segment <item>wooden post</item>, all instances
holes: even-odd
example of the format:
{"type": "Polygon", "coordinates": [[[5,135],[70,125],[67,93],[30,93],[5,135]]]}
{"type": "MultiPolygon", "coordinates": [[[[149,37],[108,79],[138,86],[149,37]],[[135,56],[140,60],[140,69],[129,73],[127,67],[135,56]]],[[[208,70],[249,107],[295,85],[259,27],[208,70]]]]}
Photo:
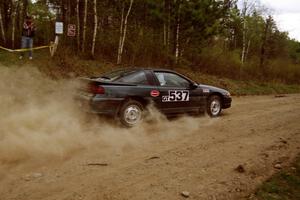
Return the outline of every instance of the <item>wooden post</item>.
{"type": "Polygon", "coordinates": [[[56,35],[54,43],[52,42],[51,41],[50,52],[52,58],[54,56],[57,49],[57,48],[59,41],[59,37],[60,36],[56,35]]]}

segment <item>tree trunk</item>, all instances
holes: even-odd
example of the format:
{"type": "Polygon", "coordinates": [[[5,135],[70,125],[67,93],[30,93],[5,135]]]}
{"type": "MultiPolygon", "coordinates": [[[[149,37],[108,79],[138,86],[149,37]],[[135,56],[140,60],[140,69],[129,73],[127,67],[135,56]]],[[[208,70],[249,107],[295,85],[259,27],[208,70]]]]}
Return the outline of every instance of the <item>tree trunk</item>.
{"type": "MultiPolygon", "coordinates": [[[[125,41],[126,37],[127,27],[128,18],[130,14],[134,0],[132,0],[130,1],[130,5],[129,7],[125,18],[124,21],[122,20],[121,19],[121,23],[123,21],[124,25],[123,24],[123,28],[121,24],[121,32],[122,30],[121,35],[119,45],[118,57],[117,64],[120,64],[122,61],[122,57],[124,46],[125,41]]],[[[122,19],[123,19],[123,17],[122,15],[122,19]]],[[[121,14],[123,15],[123,13],[121,14]]]]}
{"type": "Polygon", "coordinates": [[[266,72],[264,64],[265,60],[265,53],[267,52],[265,52],[268,35],[268,33],[271,23],[271,18],[269,17],[266,21],[266,23],[264,33],[262,37],[262,43],[260,57],[260,69],[262,69],[263,75],[264,78],[266,76],[266,72]]]}
{"type": "Polygon", "coordinates": [[[245,55],[245,61],[246,61],[248,56],[251,43],[251,41],[249,38],[248,42],[245,55]]]}
{"type": "MultiPolygon", "coordinates": [[[[163,31],[163,43],[166,48],[167,45],[167,21],[165,16],[164,18],[163,31]]],[[[164,3],[164,15],[166,16],[167,10],[167,0],[165,0],[164,3]]]]}
{"type": "Polygon", "coordinates": [[[121,16],[120,32],[119,42],[118,51],[117,60],[117,64],[120,64],[121,60],[121,48],[122,44],[123,30],[124,20],[124,16],[125,4],[123,1],[121,16]]]}
{"type": "Polygon", "coordinates": [[[15,47],[15,38],[16,22],[16,16],[19,2],[18,1],[14,2],[16,1],[12,1],[12,36],[11,40],[12,44],[12,49],[16,48],[15,47]]]}
{"type": "Polygon", "coordinates": [[[67,11],[67,21],[66,19],[67,23],[67,24],[71,24],[71,19],[72,11],[71,0],[68,0],[67,11]]]}
{"type": "Polygon", "coordinates": [[[179,56],[179,51],[180,43],[179,45],[180,30],[180,19],[178,16],[178,19],[176,27],[176,36],[175,51],[175,63],[178,64],[179,56]]]}
{"type": "Polygon", "coordinates": [[[244,0],[243,11],[242,10],[243,22],[243,35],[242,44],[243,42],[242,52],[241,59],[242,65],[244,65],[246,52],[246,44],[247,46],[246,42],[247,44],[246,37],[246,22],[247,6],[247,0],[244,0]]]}
{"type": "Polygon", "coordinates": [[[6,38],[4,29],[2,16],[1,7],[0,10],[0,23],[1,33],[2,39],[4,43],[5,46],[6,43],[6,38]]]}
{"type": "MultiPolygon", "coordinates": [[[[3,4],[3,18],[4,30],[8,30],[11,24],[11,13],[12,1],[4,1],[3,4]]],[[[7,31],[6,33],[8,34],[7,31]]]]}
{"type": "Polygon", "coordinates": [[[170,10],[171,12],[170,7],[170,0],[165,0],[164,3],[164,14],[165,16],[164,21],[164,25],[163,29],[164,33],[164,45],[168,50],[169,45],[170,31],[170,19],[171,17],[170,10]]]}
{"type": "Polygon", "coordinates": [[[22,5],[20,11],[22,12],[20,18],[18,25],[20,31],[21,30],[22,32],[23,24],[27,15],[28,6],[29,2],[28,1],[30,0],[23,0],[22,3],[22,5]]]}
{"type": "Polygon", "coordinates": [[[94,32],[93,37],[92,48],[92,52],[91,52],[93,57],[94,57],[95,51],[95,46],[97,34],[98,25],[98,21],[97,6],[97,0],[94,0],[94,32]]]}
{"type": "Polygon", "coordinates": [[[178,64],[179,60],[180,46],[180,16],[181,4],[181,0],[177,0],[176,3],[176,14],[175,18],[174,35],[174,54],[173,54],[175,57],[175,64],[178,64]]]}
{"type": "Polygon", "coordinates": [[[80,50],[80,19],[79,6],[80,0],[77,0],[76,10],[77,20],[77,47],[79,53],[80,50]]]}
{"type": "Polygon", "coordinates": [[[86,51],[85,50],[86,35],[87,25],[87,10],[88,0],[85,0],[84,11],[84,18],[83,31],[82,46],[82,52],[86,51]]]}
{"type": "Polygon", "coordinates": [[[27,15],[28,3],[29,3],[28,0],[23,0],[23,4],[22,13],[23,17],[22,15],[22,22],[21,22],[23,26],[23,23],[27,15]]]}
{"type": "Polygon", "coordinates": [[[168,11],[167,26],[167,49],[169,52],[170,42],[171,26],[171,5],[170,0],[168,0],[168,11]]]}

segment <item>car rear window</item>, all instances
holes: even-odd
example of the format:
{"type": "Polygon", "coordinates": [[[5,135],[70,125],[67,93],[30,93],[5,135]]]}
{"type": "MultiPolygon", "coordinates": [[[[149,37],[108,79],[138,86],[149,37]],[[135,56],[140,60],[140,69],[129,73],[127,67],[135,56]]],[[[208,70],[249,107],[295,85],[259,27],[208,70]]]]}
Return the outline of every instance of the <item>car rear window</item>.
{"type": "Polygon", "coordinates": [[[128,73],[124,76],[116,80],[118,82],[129,83],[145,85],[148,85],[149,83],[147,79],[146,74],[142,71],[134,71],[130,73],[128,73]]]}
{"type": "Polygon", "coordinates": [[[112,81],[116,80],[127,75],[128,74],[130,74],[136,71],[137,70],[127,69],[120,69],[122,70],[118,70],[110,72],[103,74],[98,78],[101,79],[112,81]]]}

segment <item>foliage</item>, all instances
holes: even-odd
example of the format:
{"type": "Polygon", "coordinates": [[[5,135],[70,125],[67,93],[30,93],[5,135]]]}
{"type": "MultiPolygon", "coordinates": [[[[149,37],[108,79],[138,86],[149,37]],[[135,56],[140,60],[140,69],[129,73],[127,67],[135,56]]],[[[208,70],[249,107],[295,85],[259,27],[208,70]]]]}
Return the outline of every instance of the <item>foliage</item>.
{"type": "MultiPolygon", "coordinates": [[[[279,30],[272,16],[266,17],[262,9],[249,0],[247,2],[252,3],[251,9],[247,7],[247,12],[243,13],[237,6],[237,0],[134,0],[132,11],[128,18],[127,33],[123,54],[123,64],[147,66],[191,67],[196,71],[225,76],[231,78],[265,80],[277,80],[281,82],[300,83],[300,43],[289,38],[287,33],[279,30]],[[246,57],[242,61],[242,53],[246,57]]],[[[16,16],[17,24],[15,46],[20,46],[21,27],[25,11],[34,16],[37,27],[37,35],[35,39],[35,45],[42,45],[47,44],[54,39],[54,21],[64,21],[66,31],[68,24],[76,24],[79,31],[76,37],[68,37],[65,32],[61,39],[61,49],[70,48],[70,54],[76,54],[84,58],[92,58],[89,51],[92,47],[94,24],[93,0],[87,0],[88,4],[86,40],[83,40],[84,6],[85,0],[74,1],[60,0],[38,0],[33,3],[28,0],[14,0],[10,1],[0,0],[0,7],[7,41],[5,45],[4,40],[0,37],[1,43],[7,47],[12,47],[12,29],[13,9],[19,9],[16,16]],[[80,52],[80,46],[84,42],[86,52],[80,52]]],[[[95,54],[94,59],[103,60],[109,62],[116,63],[120,34],[120,27],[122,20],[122,9],[128,9],[130,0],[98,0],[97,6],[98,24],[95,54]]]]}

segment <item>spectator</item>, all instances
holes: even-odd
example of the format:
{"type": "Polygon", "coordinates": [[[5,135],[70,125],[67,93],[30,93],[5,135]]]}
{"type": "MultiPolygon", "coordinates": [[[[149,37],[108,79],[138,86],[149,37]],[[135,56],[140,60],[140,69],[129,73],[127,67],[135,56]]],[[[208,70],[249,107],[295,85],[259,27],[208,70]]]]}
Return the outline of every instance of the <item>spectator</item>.
{"type": "MultiPolygon", "coordinates": [[[[33,48],[33,38],[35,33],[35,29],[33,21],[31,16],[27,16],[23,25],[22,37],[21,46],[22,49],[29,49],[33,48]]],[[[32,50],[30,50],[29,53],[29,59],[32,60],[32,50]]],[[[20,58],[21,59],[23,58],[24,54],[24,52],[22,52],[20,58]]]]}

